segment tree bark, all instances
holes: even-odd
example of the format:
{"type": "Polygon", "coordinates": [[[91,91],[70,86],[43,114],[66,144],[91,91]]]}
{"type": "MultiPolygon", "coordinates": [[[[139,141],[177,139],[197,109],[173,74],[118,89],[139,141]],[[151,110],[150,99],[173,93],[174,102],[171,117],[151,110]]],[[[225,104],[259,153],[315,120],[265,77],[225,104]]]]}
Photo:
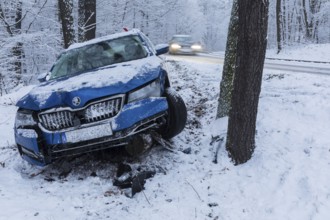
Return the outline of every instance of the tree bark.
{"type": "Polygon", "coordinates": [[[236,66],[234,76],[231,108],[229,112],[228,130],[227,137],[226,148],[231,158],[235,165],[244,163],[251,158],[255,148],[255,140],[256,124],[258,105],[261,88],[262,76],[265,56],[267,43],[267,34],[268,12],[269,0],[245,0],[243,1],[238,1],[238,30],[236,66]]]}
{"type": "Polygon", "coordinates": [[[68,0],[64,1],[62,0],[58,0],[59,10],[59,14],[62,25],[62,29],[64,44],[64,48],[68,48],[71,44],[75,42],[75,34],[73,22],[73,16],[72,12],[73,8],[73,0],[68,0]]]}
{"type": "Polygon", "coordinates": [[[220,85],[220,94],[218,102],[217,118],[228,116],[231,103],[231,96],[233,88],[233,83],[234,73],[236,61],[237,39],[238,29],[238,4],[237,0],[234,0],[231,13],[231,17],[229,26],[228,31],[226,47],[225,57],[222,75],[222,79],[220,85]]]}

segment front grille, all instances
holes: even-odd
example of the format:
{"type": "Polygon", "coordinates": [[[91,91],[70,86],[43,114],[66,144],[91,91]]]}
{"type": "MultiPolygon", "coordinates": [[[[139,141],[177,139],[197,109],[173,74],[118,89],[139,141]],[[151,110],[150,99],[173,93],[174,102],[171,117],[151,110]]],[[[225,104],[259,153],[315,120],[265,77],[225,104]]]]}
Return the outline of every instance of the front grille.
{"type": "Polygon", "coordinates": [[[74,112],[73,112],[66,110],[65,111],[61,111],[49,113],[41,114],[39,115],[41,123],[45,128],[52,131],[57,130],[59,130],[71,127],[74,125],[73,118],[74,120],[74,112]]]}
{"type": "Polygon", "coordinates": [[[121,104],[122,100],[121,98],[117,98],[115,99],[107,100],[105,101],[89,105],[84,111],[84,122],[88,123],[106,119],[111,118],[118,114],[121,108],[121,104]]]}
{"type": "Polygon", "coordinates": [[[39,119],[42,126],[46,129],[52,131],[56,131],[73,127],[77,125],[100,121],[102,120],[111,118],[117,115],[121,109],[123,102],[123,96],[114,98],[111,99],[103,100],[89,104],[85,107],[81,109],[75,111],[70,109],[60,110],[48,110],[47,112],[39,113],[39,119]]]}

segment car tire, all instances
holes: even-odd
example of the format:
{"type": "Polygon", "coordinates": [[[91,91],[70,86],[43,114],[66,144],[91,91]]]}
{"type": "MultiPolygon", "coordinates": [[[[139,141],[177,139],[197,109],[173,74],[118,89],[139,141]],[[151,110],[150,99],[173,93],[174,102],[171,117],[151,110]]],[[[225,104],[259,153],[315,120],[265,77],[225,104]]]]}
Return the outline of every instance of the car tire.
{"type": "Polygon", "coordinates": [[[160,128],[160,133],[164,139],[168,139],[172,138],[180,133],[184,128],[186,124],[187,118],[187,111],[186,106],[183,100],[179,94],[173,89],[171,88],[167,88],[164,93],[164,95],[167,99],[168,105],[168,114],[166,120],[166,124],[160,128]]]}

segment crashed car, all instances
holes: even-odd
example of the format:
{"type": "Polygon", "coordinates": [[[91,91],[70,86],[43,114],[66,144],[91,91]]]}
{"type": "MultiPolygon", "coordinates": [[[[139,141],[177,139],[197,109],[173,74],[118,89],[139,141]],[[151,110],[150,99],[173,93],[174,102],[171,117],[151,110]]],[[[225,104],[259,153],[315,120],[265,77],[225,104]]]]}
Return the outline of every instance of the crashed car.
{"type": "Polygon", "coordinates": [[[18,109],[15,121],[15,139],[20,155],[27,161],[35,165],[44,166],[64,157],[115,147],[131,145],[131,148],[136,146],[131,144],[139,135],[154,131],[164,139],[169,139],[177,135],[184,129],[187,116],[186,107],[182,99],[170,86],[168,75],[162,64],[163,60],[160,55],[168,52],[168,46],[160,45],[155,47],[145,35],[137,29],[129,31],[95,39],[82,43],[74,44],[62,53],[49,72],[39,77],[40,84],[34,88],[17,102],[18,109]]]}
{"type": "Polygon", "coordinates": [[[203,49],[201,43],[197,42],[194,42],[191,36],[189,35],[174,35],[170,41],[169,44],[169,53],[172,54],[186,54],[193,55],[199,52],[202,52],[203,49]]]}

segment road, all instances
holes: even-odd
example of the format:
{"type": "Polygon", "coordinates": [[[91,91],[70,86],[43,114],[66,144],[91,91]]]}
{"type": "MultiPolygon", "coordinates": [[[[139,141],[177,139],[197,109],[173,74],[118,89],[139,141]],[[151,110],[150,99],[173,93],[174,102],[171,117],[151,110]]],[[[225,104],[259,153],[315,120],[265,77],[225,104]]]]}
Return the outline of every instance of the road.
{"type": "MultiPolygon", "coordinates": [[[[266,59],[265,64],[265,69],[281,70],[285,70],[293,72],[302,73],[306,73],[326,75],[330,75],[330,63],[319,63],[304,61],[300,61],[296,60],[292,61],[286,60],[282,60],[266,59]]],[[[199,54],[195,56],[181,55],[166,55],[167,59],[171,59],[183,61],[196,62],[202,63],[219,64],[223,64],[224,60],[223,55],[199,54]]]]}

